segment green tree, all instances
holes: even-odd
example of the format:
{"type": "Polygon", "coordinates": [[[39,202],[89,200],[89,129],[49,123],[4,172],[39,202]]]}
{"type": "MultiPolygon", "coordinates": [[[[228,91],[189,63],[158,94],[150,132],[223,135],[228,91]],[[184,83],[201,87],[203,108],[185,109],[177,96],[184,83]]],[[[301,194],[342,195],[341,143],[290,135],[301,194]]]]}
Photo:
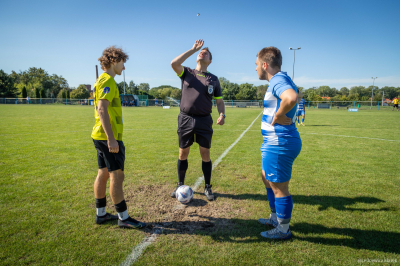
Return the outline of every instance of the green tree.
{"type": "Polygon", "coordinates": [[[71,98],[76,99],[85,99],[90,97],[90,94],[88,90],[87,90],[85,85],[80,85],[74,90],[72,90],[71,94],[71,98]]]}
{"type": "Polygon", "coordinates": [[[239,86],[238,84],[229,82],[230,81],[223,77],[220,77],[219,80],[222,92],[223,98],[226,100],[235,100],[236,98],[236,96],[239,92],[239,86]]]}
{"type": "MultiPolygon", "coordinates": [[[[371,96],[371,91],[368,92],[364,86],[354,86],[350,88],[349,97],[350,98],[351,98],[350,95],[355,94],[353,95],[357,94],[358,96],[358,98],[361,98],[363,96],[371,96]]],[[[354,95],[353,98],[355,98],[354,95]]],[[[359,99],[355,99],[358,100],[360,100],[359,99]]]]}
{"type": "Polygon", "coordinates": [[[66,89],[66,96],[69,100],[70,98],[70,90],[68,89],[66,89]]]}
{"type": "Polygon", "coordinates": [[[360,99],[360,97],[358,93],[350,93],[348,97],[349,101],[359,101],[360,99]]]}
{"type": "Polygon", "coordinates": [[[244,83],[239,85],[239,92],[240,93],[236,94],[236,99],[239,100],[254,100],[256,97],[256,92],[257,88],[253,86],[254,85],[248,83],[244,83]]]}
{"type": "Polygon", "coordinates": [[[349,98],[346,96],[344,95],[340,97],[340,101],[349,101],[349,98]]]}
{"type": "Polygon", "coordinates": [[[181,90],[179,89],[173,89],[171,93],[170,97],[176,99],[176,100],[180,100],[181,98],[181,90]]]}
{"type": "Polygon", "coordinates": [[[35,98],[40,98],[40,89],[39,88],[35,88],[35,98]]]}
{"type": "Polygon", "coordinates": [[[259,100],[263,100],[265,96],[266,92],[268,89],[268,85],[261,85],[257,87],[256,96],[257,99],[259,100]]]}
{"type": "Polygon", "coordinates": [[[15,87],[14,82],[14,78],[10,75],[9,75],[2,70],[0,70],[0,97],[16,97],[18,93],[18,89],[15,87]]]}
{"type": "Polygon", "coordinates": [[[400,96],[400,87],[392,87],[386,86],[380,89],[381,92],[384,92],[385,98],[393,99],[400,96]]]}
{"type": "Polygon", "coordinates": [[[42,88],[40,91],[40,98],[46,98],[45,90],[42,88]]]}
{"type": "Polygon", "coordinates": [[[22,89],[22,96],[23,98],[27,98],[27,91],[25,85],[22,89]]]}
{"type": "Polygon", "coordinates": [[[349,89],[346,87],[342,87],[340,90],[341,95],[344,96],[348,96],[349,94],[349,89]]]}
{"type": "Polygon", "coordinates": [[[119,92],[119,94],[124,94],[124,83],[125,85],[125,93],[127,88],[128,88],[128,84],[125,82],[123,81],[117,84],[117,85],[119,92]]]}
{"type": "Polygon", "coordinates": [[[127,94],[131,94],[136,95],[138,94],[138,86],[131,80],[129,83],[128,89],[127,90],[127,94]]]}
{"type": "Polygon", "coordinates": [[[46,91],[49,90],[52,97],[56,96],[62,88],[67,88],[68,84],[66,80],[61,76],[55,75],[57,74],[50,75],[44,70],[40,68],[31,67],[26,71],[21,71],[18,73],[12,70],[12,75],[15,79],[16,87],[22,91],[22,88],[25,86],[29,92],[34,88],[42,88],[46,91]]]}
{"type": "Polygon", "coordinates": [[[67,98],[67,91],[69,90],[65,89],[61,89],[63,90],[60,90],[57,96],[57,98],[61,98],[63,99],[67,98]]]}
{"type": "Polygon", "coordinates": [[[332,88],[331,88],[328,86],[320,86],[316,91],[317,94],[322,97],[332,97],[336,95],[336,89],[332,88]]]}
{"type": "Polygon", "coordinates": [[[138,87],[138,89],[144,91],[148,92],[150,89],[150,85],[147,83],[140,83],[138,87]]]}

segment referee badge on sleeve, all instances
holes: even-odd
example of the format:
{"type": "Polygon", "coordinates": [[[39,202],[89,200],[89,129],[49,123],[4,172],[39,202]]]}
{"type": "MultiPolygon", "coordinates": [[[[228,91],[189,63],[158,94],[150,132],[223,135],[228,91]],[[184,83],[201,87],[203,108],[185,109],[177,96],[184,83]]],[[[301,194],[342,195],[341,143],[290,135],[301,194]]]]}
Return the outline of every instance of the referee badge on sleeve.
{"type": "Polygon", "coordinates": [[[213,86],[214,85],[209,85],[208,88],[208,93],[211,94],[212,94],[214,89],[213,86]]]}

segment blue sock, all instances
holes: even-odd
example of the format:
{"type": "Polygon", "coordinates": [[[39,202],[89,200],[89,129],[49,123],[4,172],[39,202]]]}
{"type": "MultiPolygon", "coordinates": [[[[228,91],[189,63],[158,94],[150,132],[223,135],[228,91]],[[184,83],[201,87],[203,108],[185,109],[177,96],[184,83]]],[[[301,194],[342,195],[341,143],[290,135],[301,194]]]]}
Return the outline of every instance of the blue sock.
{"type": "Polygon", "coordinates": [[[302,118],[302,124],[304,122],[304,118],[302,118]]]}
{"type": "Polygon", "coordinates": [[[291,214],[293,209],[293,203],[292,196],[287,196],[285,197],[275,198],[275,204],[276,208],[277,218],[279,224],[278,229],[283,232],[285,233],[288,231],[289,227],[289,223],[291,218],[291,214]]]}
{"type": "Polygon", "coordinates": [[[271,209],[271,213],[273,214],[276,213],[275,202],[275,196],[273,191],[272,188],[266,188],[267,192],[268,202],[269,200],[269,205],[271,209]]]}

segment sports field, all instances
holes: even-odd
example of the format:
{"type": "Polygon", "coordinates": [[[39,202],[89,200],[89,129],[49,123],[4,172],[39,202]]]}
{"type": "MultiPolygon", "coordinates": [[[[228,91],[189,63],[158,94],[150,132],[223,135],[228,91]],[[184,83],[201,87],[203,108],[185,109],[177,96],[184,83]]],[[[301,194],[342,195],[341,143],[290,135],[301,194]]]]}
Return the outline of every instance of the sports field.
{"type": "MultiPolygon", "coordinates": [[[[293,196],[294,206],[290,228],[294,236],[288,241],[270,241],[261,237],[260,232],[271,229],[258,223],[256,219],[269,216],[267,197],[260,176],[261,115],[261,108],[245,109],[228,108],[225,126],[215,126],[211,154],[213,163],[228,151],[213,171],[212,182],[216,201],[208,202],[203,194],[203,183],[199,186],[193,202],[182,208],[176,208],[181,204],[168,196],[177,181],[176,167],[178,154],[178,140],[176,132],[178,109],[144,108],[123,108],[126,157],[124,189],[130,215],[151,225],[144,230],[125,230],[118,228],[116,220],[99,226],[94,223],[96,210],[94,202],[93,185],[97,170],[96,153],[90,135],[94,122],[93,107],[72,106],[0,105],[0,182],[1,186],[0,201],[0,265],[118,265],[123,264],[152,265],[352,265],[377,263],[384,265],[400,263],[400,225],[399,221],[400,161],[400,112],[369,110],[352,113],[342,110],[306,110],[306,126],[299,128],[303,143],[302,151],[294,164],[290,190],[293,196]],[[236,144],[232,145],[251,124],[256,121],[236,144]],[[149,245],[139,254],[144,241],[149,245]]],[[[192,186],[202,175],[198,145],[194,144],[190,155],[186,184],[192,186]]],[[[107,193],[107,211],[117,214],[107,193]]],[[[217,117],[214,109],[214,124],[217,117]]]]}

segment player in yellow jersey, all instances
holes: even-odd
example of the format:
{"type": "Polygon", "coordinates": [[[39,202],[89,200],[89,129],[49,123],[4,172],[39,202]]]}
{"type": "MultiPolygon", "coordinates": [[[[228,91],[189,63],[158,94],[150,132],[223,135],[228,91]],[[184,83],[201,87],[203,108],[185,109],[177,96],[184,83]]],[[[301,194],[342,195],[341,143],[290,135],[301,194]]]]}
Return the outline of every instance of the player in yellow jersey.
{"type": "Polygon", "coordinates": [[[124,65],[129,56],[123,52],[122,49],[111,46],[103,50],[103,54],[99,59],[101,66],[104,71],[96,81],[94,85],[95,119],[96,121],[91,134],[97,153],[99,171],[94,184],[94,191],[96,202],[96,210],[97,214],[95,222],[99,224],[109,220],[114,220],[118,219],[118,226],[126,228],[142,228],[147,225],[128,216],[123,190],[125,151],[125,147],[122,141],[123,129],[122,107],[119,95],[119,91],[114,79],[115,75],[120,75],[125,68],[124,65]],[[118,213],[118,216],[106,212],[106,188],[108,179],[110,179],[110,190],[111,198],[118,213]]]}
{"type": "Polygon", "coordinates": [[[393,111],[396,106],[397,110],[398,112],[399,110],[399,106],[398,108],[399,100],[398,98],[394,98],[393,102],[394,104],[392,110],[393,111]]]}

